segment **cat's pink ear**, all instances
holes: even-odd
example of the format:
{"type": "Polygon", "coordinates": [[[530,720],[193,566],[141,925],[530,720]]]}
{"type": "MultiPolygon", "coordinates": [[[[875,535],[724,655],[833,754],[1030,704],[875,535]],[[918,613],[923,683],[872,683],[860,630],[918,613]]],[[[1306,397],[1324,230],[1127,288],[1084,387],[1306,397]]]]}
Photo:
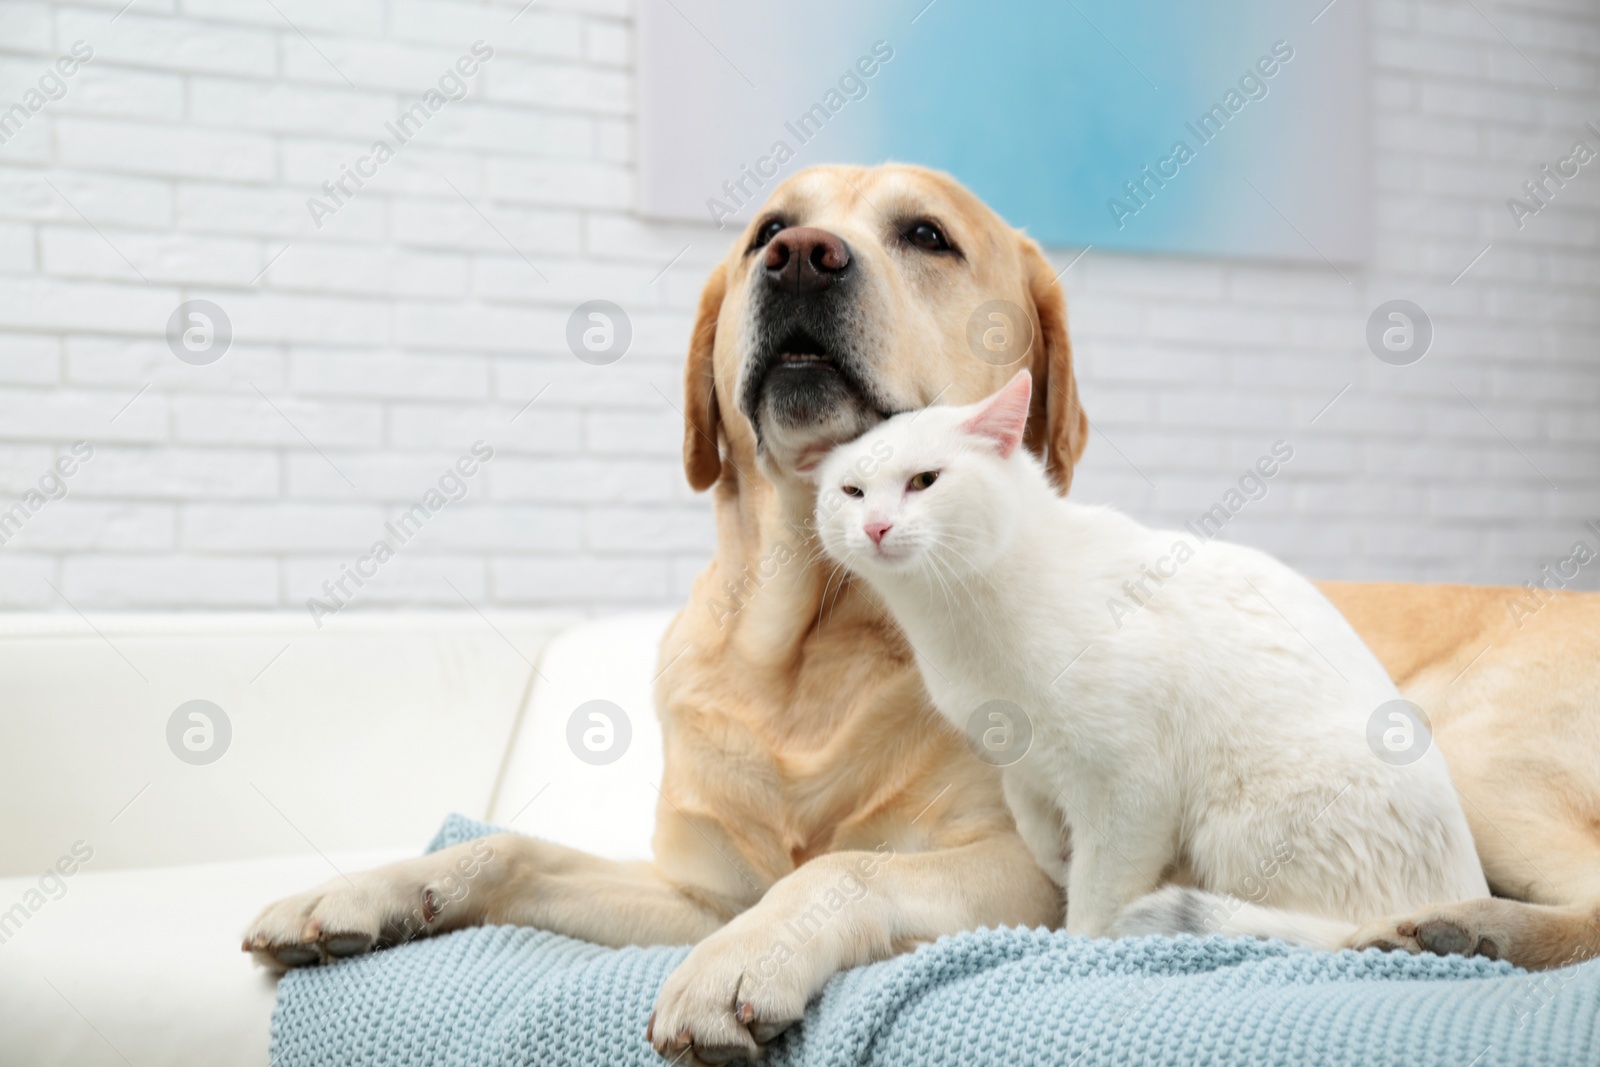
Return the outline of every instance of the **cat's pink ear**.
{"type": "Polygon", "coordinates": [[[1031,396],[1031,374],[1024,369],[996,393],[979,403],[977,412],[960,426],[963,431],[985,439],[995,447],[1002,458],[1008,458],[1022,442],[1031,396]]]}

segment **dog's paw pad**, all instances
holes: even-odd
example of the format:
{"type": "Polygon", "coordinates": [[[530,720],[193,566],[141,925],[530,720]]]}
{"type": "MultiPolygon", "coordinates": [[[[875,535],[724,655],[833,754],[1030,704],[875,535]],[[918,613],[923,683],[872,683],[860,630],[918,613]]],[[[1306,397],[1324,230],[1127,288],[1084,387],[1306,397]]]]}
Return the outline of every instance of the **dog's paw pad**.
{"type": "Polygon", "coordinates": [[[795,1018],[776,1020],[759,1018],[755,1006],[748,1001],[738,1004],[735,1014],[736,1020],[747,1029],[753,1039],[762,1046],[770,1042],[792,1027],[799,1019],[795,1018]]]}
{"type": "Polygon", "coordinates": [[[373,947],[375,940],[372,936],[364,933],[344,933],[324,936],[322,943],[328,954],[333,957],[345,957],[363,954],[373,947]]]}
{"type": "Polygon", "coordinates": [[[287,967],[297,967],[310,965],[319,961],[320,955],[319,950],[313,945],[291,944],[278,947],[271,952],[278,962],[287,967]]]}
{"type": "Polygon", "coordinates": [[[1471,926],[1445,919],[1433,919],[1417,924],[1416,940],[1427,951],[1442,955],[1458,954],[1465,956],[1476,956],[1492,959],[1501,959],[1500,944],[1493,938],[1474,931],[1471,926]]]}
{"type": "Polygon", "coordinates": [[[790,1029],[799,1020],[789,1020],[780,1022],[757,1022],[751,1028],[752,1035],[758,1043],[764,1045],[772,1041],[790,1029]]]}
{"type": "Polygon", "coordinates": [[[1463,955],[1469,954],[1474,945],[1474,940],[1470,934],[1458,924],[1445,920],[1433,920],[1418,924],[1416,937],[1425,950],[1440,955],[1458,954],[1463,955]]]}

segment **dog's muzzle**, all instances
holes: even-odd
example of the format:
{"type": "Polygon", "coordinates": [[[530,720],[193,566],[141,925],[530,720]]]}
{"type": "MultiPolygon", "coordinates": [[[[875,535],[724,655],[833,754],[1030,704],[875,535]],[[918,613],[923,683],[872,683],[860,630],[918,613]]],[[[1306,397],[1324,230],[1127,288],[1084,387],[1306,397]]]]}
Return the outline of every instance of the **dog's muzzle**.
{"type": "Polygon", "coordinates": [[[746,361],[740,407],[755,429],[758,442],[764,445],[775,435],[825,436],[839,441],[855,435],[888,415],[867,370],[868,339],[863,337],[857,297],[863,278],[844,241],[823,229],[796,227],[780,231],[767,245],[755,283],[757,288],[752,303],[752,343],[746,361]]]}

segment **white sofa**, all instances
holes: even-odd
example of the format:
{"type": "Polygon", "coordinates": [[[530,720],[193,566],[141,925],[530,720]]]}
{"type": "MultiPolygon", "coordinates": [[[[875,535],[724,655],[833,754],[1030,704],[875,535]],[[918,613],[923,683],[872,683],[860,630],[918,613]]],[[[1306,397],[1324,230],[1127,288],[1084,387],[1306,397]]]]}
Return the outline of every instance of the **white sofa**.
{"type": "Polygon", "coordinates": [[[0,812],[0,1065],[252,1065],[266,1065],[274,982],[238,948],[245,923],[268,901],[347,871],[419,852],[447,812],[461,812],[619,859],[647,857],[662,756],[651,694],[665,612],[586,622],[546,615],[453,613],[346,614],[317,629],[297,615],[0,616],[0,812]],[[610,700],[628,715],[632,741],[620,759],[601,766],[579,759],[568,745],[568,721],[580,704],[610,700]],[[190,700],[208,700],[221,709],[232,734],[220,759],[195,763],[221,748],[221,724],[178,717],[189,738],[169,745],[169,719],[190,700]]]}

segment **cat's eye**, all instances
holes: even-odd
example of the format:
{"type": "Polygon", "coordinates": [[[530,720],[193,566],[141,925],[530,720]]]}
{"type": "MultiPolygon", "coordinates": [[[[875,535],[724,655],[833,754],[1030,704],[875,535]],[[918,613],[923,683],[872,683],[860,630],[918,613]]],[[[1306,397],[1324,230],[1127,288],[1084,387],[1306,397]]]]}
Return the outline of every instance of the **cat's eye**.
{"type": "Polygon", "coordinates": [[[907,486],[908,491],[920,491],[929,488],[939,477],[940,471],[925,471],[915,475],[908,481],[907,486]]]}
{"type": "Polygon", "coordinates": [[[849,485],[841,486],[841,492],[850,497],[859,498],[864,496],[864,491],[858,487],[849,485]]]}

